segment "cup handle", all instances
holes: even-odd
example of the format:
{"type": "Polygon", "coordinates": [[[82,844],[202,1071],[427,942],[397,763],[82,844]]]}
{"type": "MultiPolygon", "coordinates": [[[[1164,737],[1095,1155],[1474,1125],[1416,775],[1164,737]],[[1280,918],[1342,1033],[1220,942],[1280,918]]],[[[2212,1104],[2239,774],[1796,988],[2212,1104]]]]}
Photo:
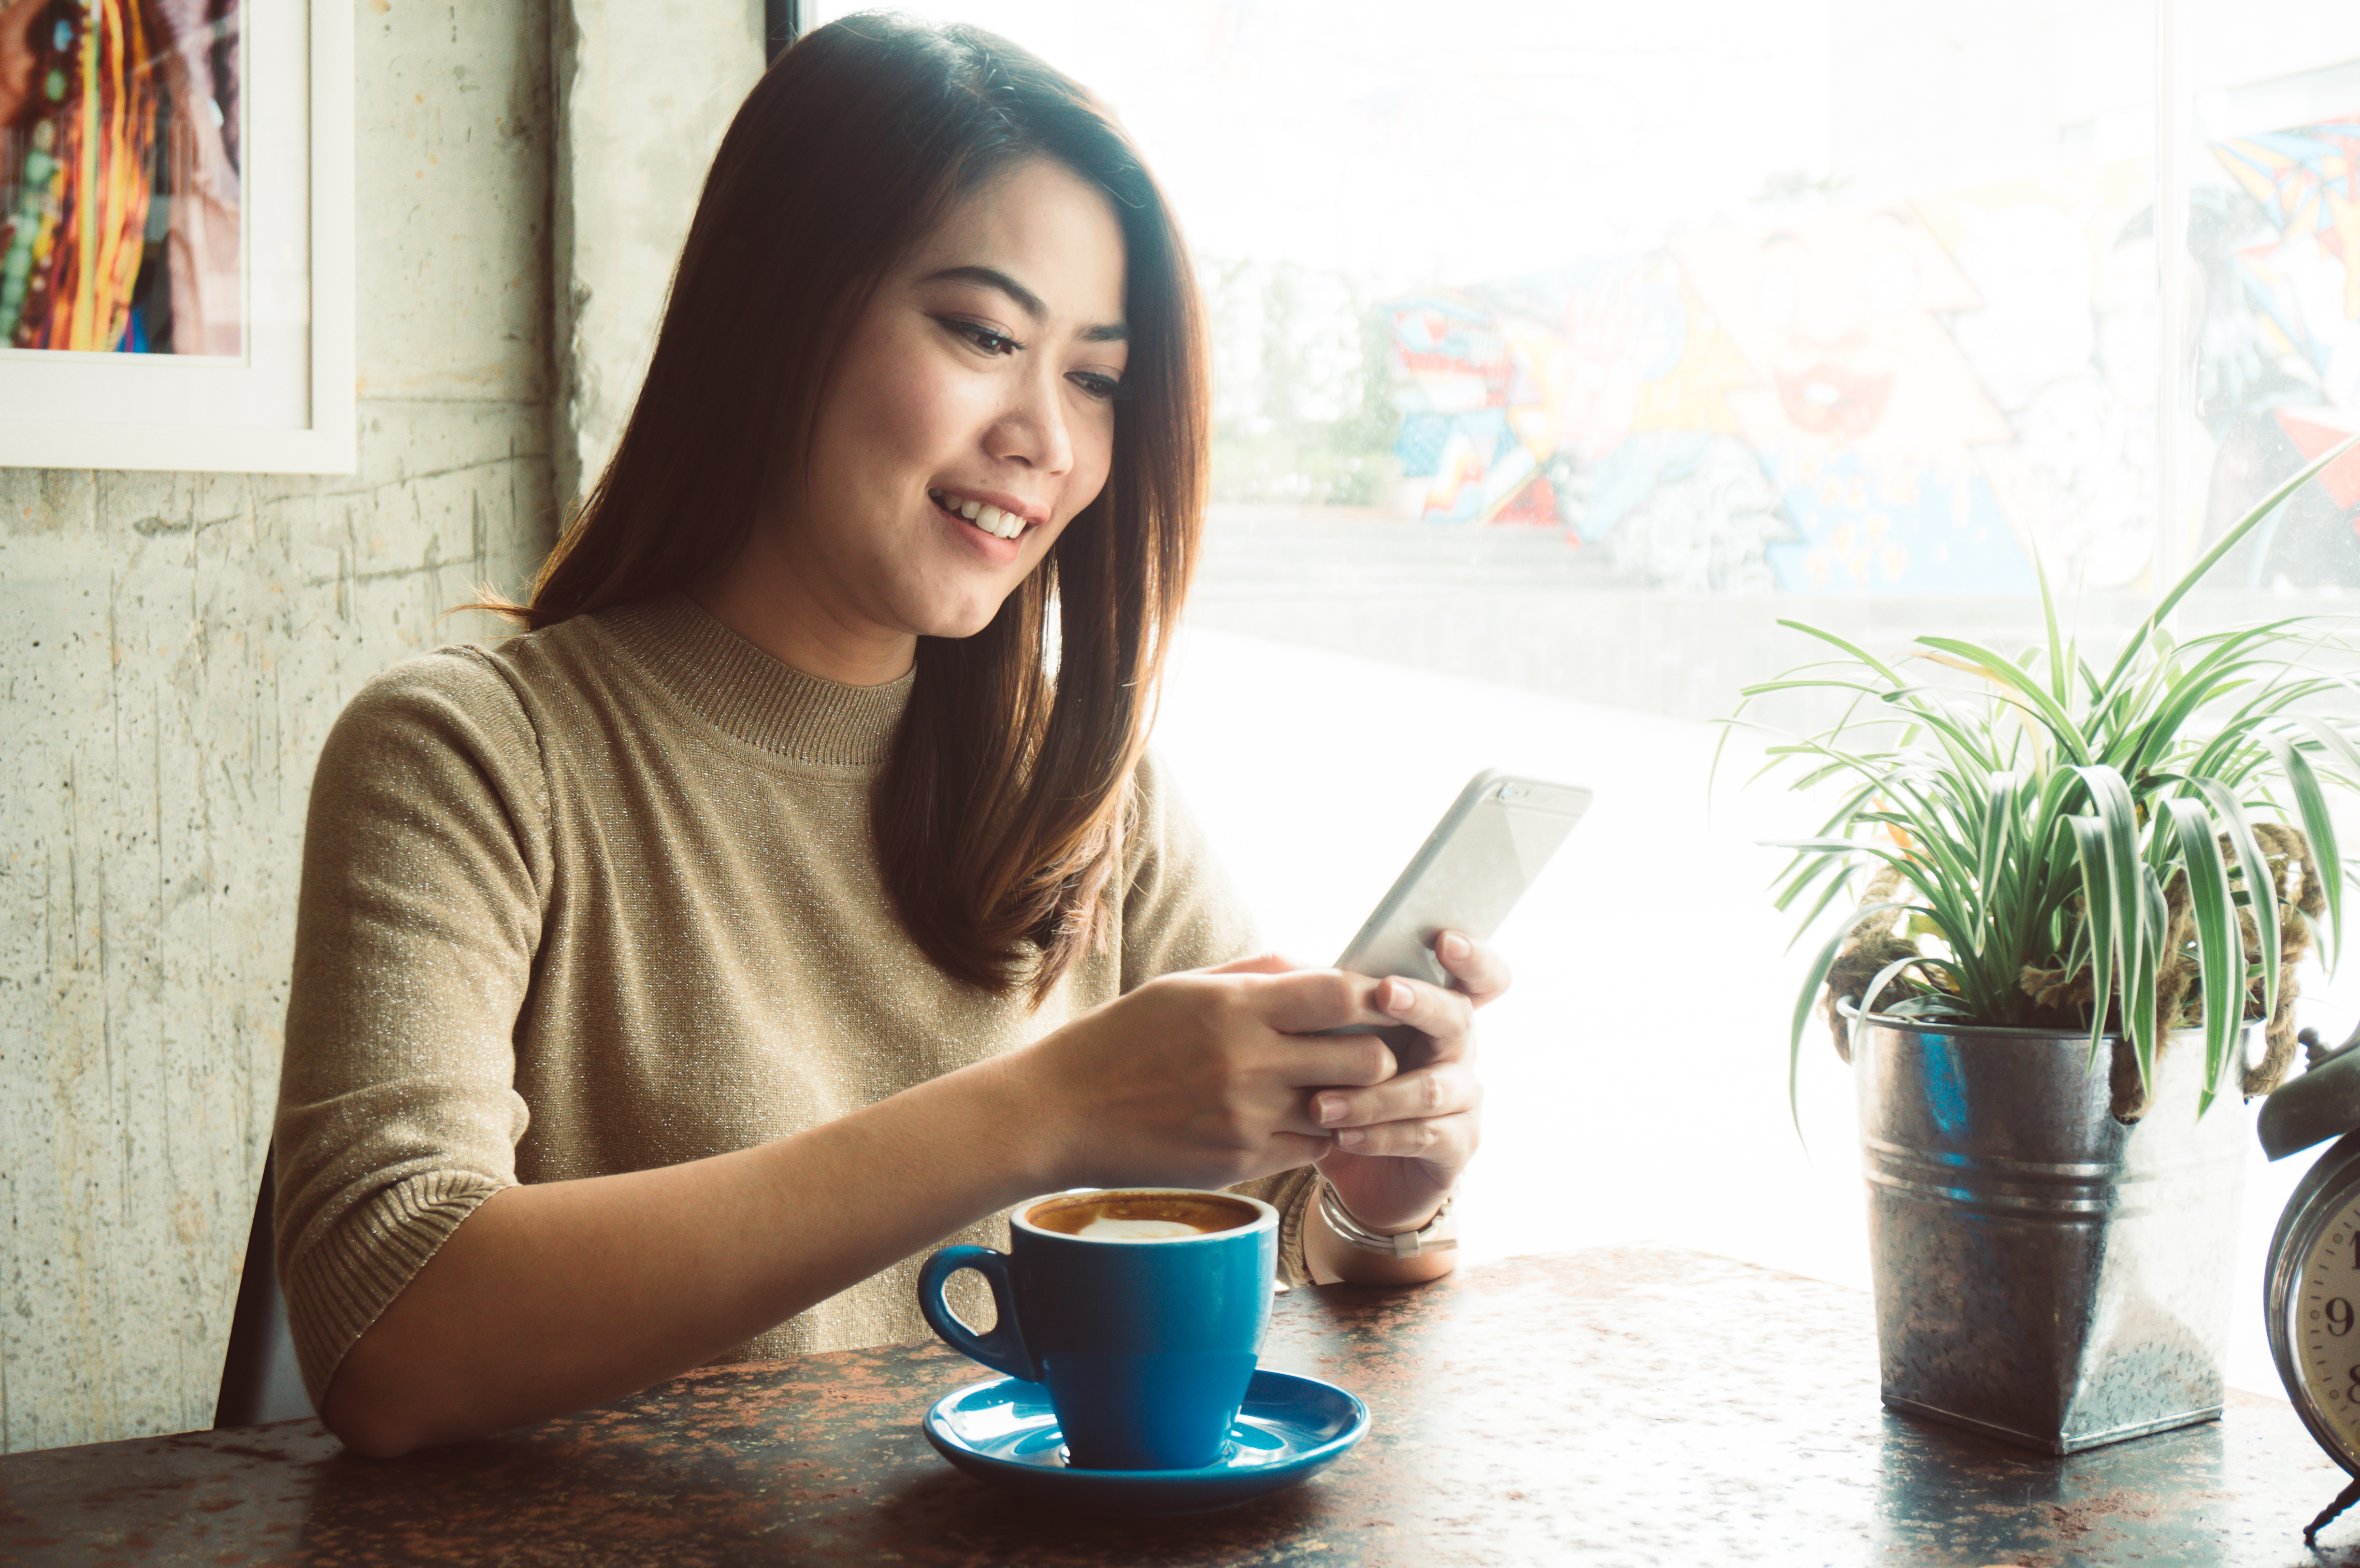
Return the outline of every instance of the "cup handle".
{"type": "Polygon", "coordinates": [[[1041,1382],[1041,1370],[1025,1342],[1018,1322],[1008,1269],[1010,1257],[991,1248],[962,1245],[945,1247],[933,1254],[923,1266],[918,1287],[919,1304],[926,1320],[939,1336],[957,1351],[984,1365],[1018,1379],[1041,1382]],[[954,1314],[944,1299],[944,1290],[952,1274],[970,1268],[984,1277],[994,1300],[999,1321],[989,1334],[978,1335],[954,1314]]]}

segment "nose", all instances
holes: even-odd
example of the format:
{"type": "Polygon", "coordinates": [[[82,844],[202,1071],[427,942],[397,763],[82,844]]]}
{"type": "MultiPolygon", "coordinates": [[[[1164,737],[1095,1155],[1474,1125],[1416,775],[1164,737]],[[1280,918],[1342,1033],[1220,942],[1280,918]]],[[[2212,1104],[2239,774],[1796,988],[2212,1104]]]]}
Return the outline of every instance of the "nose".
{"type": "Polygon", "coordinates": [[[1051,366],[1043,365],[1013,378],[1008,401],[987,432],[987,447],[994,458],[1021,463],[1042,473],[1061,474],[1072,467],[1074,452],[1065,404],[1065,381],[1051,366]]]}

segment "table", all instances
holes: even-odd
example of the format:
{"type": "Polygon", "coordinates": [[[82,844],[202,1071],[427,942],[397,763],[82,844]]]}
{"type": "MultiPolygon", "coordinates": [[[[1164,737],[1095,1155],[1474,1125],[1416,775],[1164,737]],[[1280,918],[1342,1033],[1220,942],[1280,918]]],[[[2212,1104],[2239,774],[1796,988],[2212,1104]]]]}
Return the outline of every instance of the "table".
{"type": "Polygon", "coordinates": [[[2360,1564],[2360,1510],[2325,1530],[2316,1557],[2299,1532],[2344,1482],[2283,1402],[2238,1394],[2222,1421],[2058,1460],[1885,1412],[1877,1403],[1871,1305],[1865,1293],[1671,1247],[1604,1248],[1489,1264],[1426,1288],[1300,1290],[1280,1300],[1263,1364],[1326,1377],[1362,1395],[1376,1423],[1360,1449],[1307,1485],[1221,1513],[1175,1519],[1093,1521],[1014,1502],[943,1464],[916,1431],[926,1405],[982,1372],[931,1343],[699,1371],[606,1407],[475,1443],[387,1461],[358,1460],[311,1421],[0,1456],[0,1561],[11,1563],[508,1563],[732,1565],[749,1563],[1377,1565],[1584,1563],[2167,1564],[2360,1564]]]}

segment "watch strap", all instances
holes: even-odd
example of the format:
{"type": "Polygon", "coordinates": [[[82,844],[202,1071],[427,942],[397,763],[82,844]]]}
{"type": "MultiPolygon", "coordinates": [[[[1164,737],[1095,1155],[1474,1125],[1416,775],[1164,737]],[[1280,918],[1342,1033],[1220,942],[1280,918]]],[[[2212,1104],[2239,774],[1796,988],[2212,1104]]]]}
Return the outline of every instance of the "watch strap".
{"type": "Polygon", "coordinates": [[[1400,1258],[1414,1258],[1425,1252],[1456,1248],[1459,1244],[1455,1221],[1450,1214],[1453,1199],[1448,1199],[1422,1229],[1388,1235],[1371,1230],[1352,1216],[1324,1174],[1319,1177],[1318,1206],[1327,1225],[1339,1239],[1357,1249],[1400,1258]]]}

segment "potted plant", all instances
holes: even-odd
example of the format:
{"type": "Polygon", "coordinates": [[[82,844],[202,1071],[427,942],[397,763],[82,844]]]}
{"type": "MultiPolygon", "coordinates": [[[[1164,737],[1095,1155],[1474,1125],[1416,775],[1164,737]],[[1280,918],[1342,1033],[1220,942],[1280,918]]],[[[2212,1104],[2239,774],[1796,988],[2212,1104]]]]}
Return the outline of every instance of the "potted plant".
{"type": "Polygon", "coordinates": [[[2360,751],[2320,699],[2352,688],[2312,657],[2338,642],[2309,616],[2172,637],[2167,618],[2200,579],[2299,485],[2355,444],[2348,441],[2302,472],[2233,528],[2157,603],[2109,661],[2092,662],[2060,629],[2044,573],[2045,640],[2014,659],[1968,641],[1928,634],[1894,662],[1794,620],[1838,657],[1746,689],[1738,715],[1772,692],[1836,692],[1842,716],[1817,734],[1775,735],[1765,769],[1836,801],[1819,833],[1797,843],[1774,892],[1807,926],[1850,894],[1858,904],[1816,954],[1794,1012],[1789,1093],[1809,1014],[1820,999],[1860,1097],[1885,1402],[2060,1454],[2215,1416],[2221,1408],[2232,1246],[2246,1148],[2244,1118],[2204,1111],[2228,1088],[2262,1094],[2283,1075],[2293,1047],[2291,969],[2322,918],[2340,939],[2344,873],[2325,797],[2360,778],[2360,751]]]}

